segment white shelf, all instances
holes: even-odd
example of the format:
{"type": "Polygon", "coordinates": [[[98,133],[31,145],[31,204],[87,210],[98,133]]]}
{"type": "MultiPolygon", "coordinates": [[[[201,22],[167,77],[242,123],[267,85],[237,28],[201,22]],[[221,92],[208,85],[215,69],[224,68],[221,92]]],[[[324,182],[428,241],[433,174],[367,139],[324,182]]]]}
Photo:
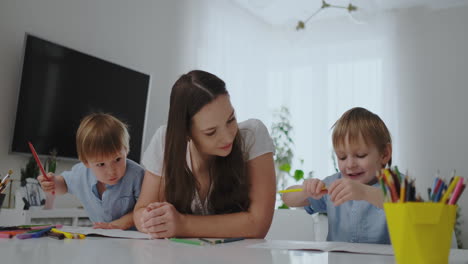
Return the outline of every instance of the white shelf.
{"type": "Polygon", "coordinates": [[[48,210],[37,208],[30,208],[30,210],[6,209],[0,209],[0,226],[22,225],[37,224],[61,224],[75,226],[90,226],[91,223],[84,209],[73,208],[69,208],[55,209],[48,210]]]}

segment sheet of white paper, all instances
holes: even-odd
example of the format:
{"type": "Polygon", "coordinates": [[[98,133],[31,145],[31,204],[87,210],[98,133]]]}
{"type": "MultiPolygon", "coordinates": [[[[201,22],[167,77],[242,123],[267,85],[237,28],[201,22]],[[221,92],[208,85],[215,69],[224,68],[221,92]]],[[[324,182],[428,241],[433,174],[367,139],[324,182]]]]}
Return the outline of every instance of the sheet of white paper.
{"type": "Polygon", "coordinates": [[[347,252],[367,254],[393,255],[393,250],[391,245],[370,244],[360,243],[334,242],[323,242],[301,241],[274,240],[252,245],[249,247],[256,248],[276,249],[299,250],[314,250],[328,252],[347,252]]]}
{"type": "Polygon", "coordinates": [[[118,229],[94,229],[90,227],[77,227],[65,226],[60,229],[60,230],[65,232],[85,234],[86,235],[97,235],[116,238],[120,238],[143,239],[150,239],[150,235],[136,231],[126,231],[118,229]]]}

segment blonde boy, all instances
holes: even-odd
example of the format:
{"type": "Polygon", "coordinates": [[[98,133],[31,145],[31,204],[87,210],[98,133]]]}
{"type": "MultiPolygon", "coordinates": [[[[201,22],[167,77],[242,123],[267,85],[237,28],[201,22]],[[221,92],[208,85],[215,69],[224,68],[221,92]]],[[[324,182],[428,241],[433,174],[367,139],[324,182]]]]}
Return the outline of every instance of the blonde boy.
{"type": "Polygon", "coordinates": [[[376,172],[387,166],[391,166],[392,149],[390,133],[382,120],[375,114],[363,108],[358,107],[349,110],[335,123],[332,138],[334,148],[338,161],[339,172],[322,180],[316,179],[305,180],[302,186],[293,186],[289,188],[303,188],[303,192],[284,194],[282,199],[289,206],[303,206],[309,214],[320,212],[327,212],[329,227],[327,240],[348,242],[390,244],[383,204],[383,195],[376,177],[376,172]],[[323,190],[324,186],[329,190],[323,190]]]}
{"type": "Polygon", "coordinates": [[[67,193],[73,194],[80,200],[94,225],[94,228],[117,229],[127,229],[134,226],[133,217],[133,208],[140,194],[144,171],[138,164],[126,158],[129,151],[129,136],[126,125],[116,118],[109,114],[99,113],[94,113],[83,118],[77,131],[76,140],[78,156],[81,162],[73,166],[71,171],[65,171],[60,175],[48,174],[49,182],[42,174],[37,178],[45,192],[54,192],[59,195],[67,193]]]}

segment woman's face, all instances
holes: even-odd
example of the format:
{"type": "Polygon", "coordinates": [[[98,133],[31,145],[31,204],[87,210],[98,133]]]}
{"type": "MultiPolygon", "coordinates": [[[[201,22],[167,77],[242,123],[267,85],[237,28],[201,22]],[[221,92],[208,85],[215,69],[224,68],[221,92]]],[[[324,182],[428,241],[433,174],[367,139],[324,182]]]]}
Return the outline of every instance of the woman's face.
{"type": "Polygon", "coordinates": [[[225,157],[231,153],[233,142],[238,130],[238,126],[234,111],[230,101],[229,95],[221,95],[205,106],[197,113],[192,117],[191,138],[198,151],[203,154],[225,157]]]}

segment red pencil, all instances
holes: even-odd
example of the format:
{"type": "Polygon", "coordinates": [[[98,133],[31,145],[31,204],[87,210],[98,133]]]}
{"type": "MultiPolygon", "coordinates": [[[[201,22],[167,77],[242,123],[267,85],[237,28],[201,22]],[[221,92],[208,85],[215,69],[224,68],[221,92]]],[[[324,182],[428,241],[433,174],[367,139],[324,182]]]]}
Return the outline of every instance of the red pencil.
{"type": "Polygon", "coordinates": [[[42,174],[43,174],[46,179],[46,180],[50,180],[47,176],[47,175],[42,165],[36,152],[34,147],[31,142],[28,142],[28,144],[33,155],[40,170],[42,174]]]}
{"type": "MultiPolygon", "coordinates": [[[[50,181],[50,178],[48,178],[47,174],[44,169],[35,150],[35,149],[31,142],[28,142],[28,144],[33,155],[40,170],[42,174],[47,181],[50,181]]],[[[55,191],[53,191],[52,194],[55,194],[55,191]]]]}

